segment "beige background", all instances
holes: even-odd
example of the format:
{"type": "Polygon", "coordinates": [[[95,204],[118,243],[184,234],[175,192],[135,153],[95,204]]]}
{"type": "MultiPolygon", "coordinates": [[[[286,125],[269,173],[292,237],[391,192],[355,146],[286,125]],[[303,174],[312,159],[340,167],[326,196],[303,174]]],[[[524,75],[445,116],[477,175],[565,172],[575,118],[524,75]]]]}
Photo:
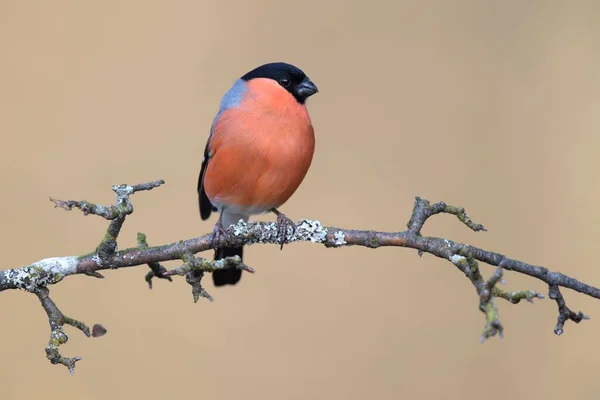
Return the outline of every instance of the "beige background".
{"type": "MultiPolygon", "coordinates": [[[[221,96],[238,76],[267,61],[286,60],[303,68],[321,89],[307,104],[318,136],[314,163],[301,188],[283,209],[291,218],[319,218],[325,224],[364,229],[403,230],[415,195],[465,206],[472,217],[489,227],[489,233],[473,234],[449,216],[436,217],[423,232],[468,242],[600,284],[597,248],[600,235],[598,132],[600,125],[600,5],[596,2],[507,1],[503,2],[291,1],[0,1],[0,94],[1,268],[19,266],[45,257],[86,253],[96,247],[106,225],[101,219],[53,209],[47,196],[112,202],[111,184],[165,179],[168,185],[154,192],[135,195],[135,212],[124,228],[121,247],[133,245],[136,231],[145,231],[154,245],[205,234],[214,224],[199,219],[195,189],[205,140],[221,96]]],[[[107,336],[89,340],[73,330],[64,354],[83,356],[74,377],[46,360],[47,321],[35,297],[15,291],[0,294],[0,398],[9,399],[205,398],[210,399],[409,399],[598,398],[600,302],[565,291],[570,307],[590,313],[593,319],[578,326],[569,323],[562,338],[553,334],[557,306],[548,300],[516,306],[499,302],[507,337],[479,344],[483,321],[472,286],[450,263],[406,249],[329,249],[298,243],[279,251],[274,245],[248,248],[246,261],[259,270],[255,276],[245,275],[239,287],[216,290],[206,282],[216,301],[194,304],[186,282],[157,282],[152,292],[144,284],[145,267],[108,273],[103,281],[74,276],[51,289],[55,300],[69,315],[108,327],[107,336]]],[[[507,273],[507,288],[547,290],[542,283],[507,273]]]]}

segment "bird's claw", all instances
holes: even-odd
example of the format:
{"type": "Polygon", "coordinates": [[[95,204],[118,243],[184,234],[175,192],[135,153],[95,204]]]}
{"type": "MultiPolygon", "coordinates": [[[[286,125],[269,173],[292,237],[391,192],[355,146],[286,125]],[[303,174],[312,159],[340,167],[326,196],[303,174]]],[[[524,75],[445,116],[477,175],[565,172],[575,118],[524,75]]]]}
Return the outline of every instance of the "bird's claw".
{"type": "Polygon", "coordinates": [[[219,219],[215,225],[213,230],[211,242],[211,247],[214,247],[220,240],[222,236],[226,242],[229,242],[229,235],[227,231],[223,226],[221,220],[219,219]]]}
{"type": "Polygon", "coordinates": [[[296,231],[296,227],[294,222],[282,213],[277,213],[277,220],[278,234],[281,239],[280,242],[280,250],[282,249],[285,243],[287,243],[288,238],[287,231],[288,226],[292,228],[292,237],[296,231]]]}

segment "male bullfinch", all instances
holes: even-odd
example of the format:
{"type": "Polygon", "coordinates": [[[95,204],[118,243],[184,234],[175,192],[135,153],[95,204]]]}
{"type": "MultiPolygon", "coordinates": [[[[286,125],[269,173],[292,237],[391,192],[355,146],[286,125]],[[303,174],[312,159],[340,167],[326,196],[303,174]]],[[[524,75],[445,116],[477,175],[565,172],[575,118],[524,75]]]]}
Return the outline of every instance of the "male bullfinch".
{"type": "MultiPolygon", "coordinates": [[[[279,62],[261,65],[238,79],[222,99],[219,110],[213,121],[206,147],[197,186],[201,219],[206,220],[214,210],[220,213],[213,232],[213,241],[221,235],[227,237],[226,229],[240,220],[248,221],[251,215],[273,212],[277,215],[277,224],[284,243],[288,225],[294,228],[293,222],[277,209],[291,197],[303,180],[312,162],[315,143],[313,127],[305,105],[306,99],[319,91],[316,86],[299,68],[286,63],[279,62]]],[[[215,286],[234,285],[240,280],[242,271],[237,269],[216,270],[212,273],[215,286]]],[[[215,250],[215,259],[244,254],[242,247],[224,247],[215,250]]]]}

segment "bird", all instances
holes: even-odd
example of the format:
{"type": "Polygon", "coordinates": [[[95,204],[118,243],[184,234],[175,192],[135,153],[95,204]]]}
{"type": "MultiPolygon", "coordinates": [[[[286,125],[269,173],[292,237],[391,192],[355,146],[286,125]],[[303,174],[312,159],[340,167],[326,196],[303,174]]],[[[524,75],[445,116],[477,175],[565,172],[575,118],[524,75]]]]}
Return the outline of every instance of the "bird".
{"type": "MultiPolygon", "coordinates": [[[[273,62],[259,66],[237,79],[221,99],[218,111],[213,120],[205,149],[197,186],[200,215],[203,221],[208,219],[213,211],[219,212],[219,216],[212,233],[213,242],[223,236],[228,240],[227,228],[241,220],[247,222],[252,215],[274,213],[277,217],[277,225],[282,247],[286,240],[288,227],[295,231],[295,223],[278,210],[296,191],[304,179],[311,165],[315,148],[314,130],[306,105],[306,100],[318,92],[318,88],[300,68],[286,62],[273,62]]],[[[212,272],[214,286],[237,285],[243,272],[239,269],[229,268],[212,272]]],[[[215,249],[214,260],[237,255],[243,258],[243,247],[226,246],[215,249]]]]}

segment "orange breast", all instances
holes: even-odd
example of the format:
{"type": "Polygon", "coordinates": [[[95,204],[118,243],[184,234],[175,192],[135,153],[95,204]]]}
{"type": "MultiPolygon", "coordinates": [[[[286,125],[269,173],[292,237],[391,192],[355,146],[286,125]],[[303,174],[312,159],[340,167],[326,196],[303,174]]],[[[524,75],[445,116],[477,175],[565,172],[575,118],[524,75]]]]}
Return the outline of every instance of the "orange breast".
{"type": "Polygon", "coordinates": [[[224,111],[214,126],[209,146],[212,153],[204,179],[205,190],[211,202],[219,208],[223,206],[239,210],[249,214],[261,213],[280,206],[286,202],[301,184],[311,164],[315,145],[314,132],[306,107],[300,104],[286,91],[275,82],[267,79],[255,79],[247,83],[248,89],[239,107],[224,111]]]}

